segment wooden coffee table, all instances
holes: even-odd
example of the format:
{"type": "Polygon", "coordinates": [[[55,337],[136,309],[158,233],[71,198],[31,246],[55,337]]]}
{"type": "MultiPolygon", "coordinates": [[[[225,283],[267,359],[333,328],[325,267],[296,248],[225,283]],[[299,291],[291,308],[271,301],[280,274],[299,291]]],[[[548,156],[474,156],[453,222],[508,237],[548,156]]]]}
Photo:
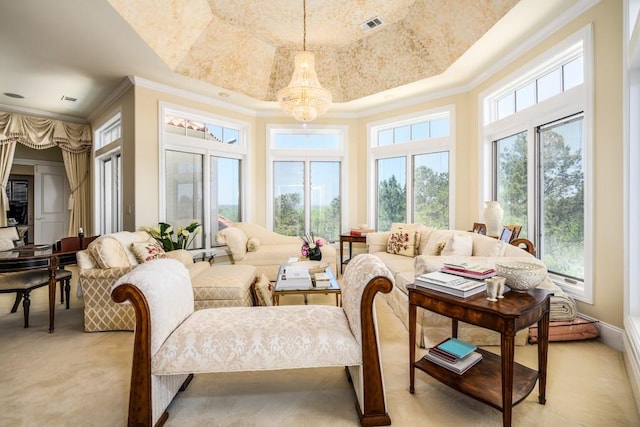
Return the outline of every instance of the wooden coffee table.
{"type": "Polygon", "coordinates": [[[415,368],[425,372],[439,381],[461,392],[503,412],[503,426],[511,426],[513,406],[523,400],[531,393],[537,380],[539,385],[539,404],[545,404],[550,300],[551,292],[539,289],[533,289],[526,293],[519,293],[512,291],[505,293],[504,298],[496,302],[489,302],[484,293],[465,298],[461,298],[423,288],[414,284],[407,286],[409,299],[410,392],[414,394],[415,368]],[[483,356],[482,360],[461,376],[423,358],[416,360],[416,316],[418,306],[452,319],[452,336],[457,337],[458,320],[496,331],[501,334],[501,356],[479,349],[483,356]],[[515,333],[537,322],[539,331],[538,354],[538,371],[534,370],[514,362],[515,333]]]}
{"type": "Polygon", "coordinates": [[[326,268],[325,272],[329,278],[330,287],[319,288],[315,286],[314,274],[311,274],[312,279],[312,283],[311,287],[306,287],[298,289],[279,289],[278,285],[283,274],[283,271],[288,265],[281,265],[273,292],[273,305],[279,305],[279,297],[283,295],[303,295],[305,306],[308,302],[307,295],[316,293],[335,294],[337,306],[341,306],[341,290],[338,282],[330,267],[326,268]]]}

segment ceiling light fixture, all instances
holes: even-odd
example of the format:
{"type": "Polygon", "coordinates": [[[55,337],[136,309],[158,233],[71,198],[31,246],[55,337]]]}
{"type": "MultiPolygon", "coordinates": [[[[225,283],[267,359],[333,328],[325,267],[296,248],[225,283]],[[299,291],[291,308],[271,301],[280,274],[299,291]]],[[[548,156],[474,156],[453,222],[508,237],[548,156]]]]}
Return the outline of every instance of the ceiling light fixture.
{"type": "Polygon", "coordinates": [[[303,0],[303,51],[296,54],[294,59],[295,67],[291,80],[288,86],[278,91],[276,95],[278,103],[285,112],[291,114],[297,121],[307,122],[313,120],[327,111],[332,101],[331,93],[320,85],[315,70],[315,58],[313,53],[306,51],[306,0],[303,0]]]}

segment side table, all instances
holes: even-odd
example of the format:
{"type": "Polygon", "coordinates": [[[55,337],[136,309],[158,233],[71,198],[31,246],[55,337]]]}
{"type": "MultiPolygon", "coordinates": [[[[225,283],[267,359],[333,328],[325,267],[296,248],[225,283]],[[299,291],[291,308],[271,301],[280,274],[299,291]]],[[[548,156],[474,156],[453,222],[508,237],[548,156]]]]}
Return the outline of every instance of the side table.
{"type": "Polygon", "coordinates": [[[360,236],[352,235],[348,233],[340,234],[340,273],[343,274],[344,266],[351,260],[352,256],[352,245],[355,241],[355,243],[366,243],[366,236],[360,236]],[[349,247],[349,258],[344,261],[343,254],[343,248],[344,250],[343,244],[348,241],[349,247]]]}
{"type": "Polygon", "coordinates": [[[496,302],[488,301],[484,293],[465,298],[460,298],[428,289],[413,284],[407,286],[409,300],[410,393],[414,393],[415,367],[452,388],[503,412],[503,426],[511,426],[513,406],[523,400],[531,393],[537,380],[539,387],[539,404],[545,404],[550,300],[551,291],[535,289],[522,293],[512,291],[505,293],[504,298],[496,302]],[[497,355],[478,348],[484,359],[463,374],[459,375],[423,358],[416,360],[415,340],[417,307],[421,307],[452,319],[452,336],[457,337],[458,320],[464,322],[496,331],[501,334],[501,354],[497,355]],[[539,331],[538,354],[538,371],[534,370],[514,362],[515,333],[537,322],[539,331]]]}

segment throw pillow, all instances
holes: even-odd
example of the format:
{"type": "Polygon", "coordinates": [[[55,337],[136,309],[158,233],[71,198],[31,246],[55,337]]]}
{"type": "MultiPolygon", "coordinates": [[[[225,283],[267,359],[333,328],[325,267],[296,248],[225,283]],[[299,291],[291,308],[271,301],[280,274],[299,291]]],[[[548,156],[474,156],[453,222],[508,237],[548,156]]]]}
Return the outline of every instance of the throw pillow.
{"type": "Polygon", "coordinates": [[[441,253],[442,256],[471,256],[473,247],[473,240],[471,235],[467,235],[462,233],[454,233],[451,237],[447,242],[441,253]]]}
{"type": "Polygon", "coordinates": [[[156,259],[162,259],[167,258],[165,252],[159,242],[154,239],[150,239],[144,242],[137,242],[131,243],[131,250],[134,254],[138,262],[141,263],[156,259]]]}
{"type": "Polygon", "coordinates": [[[396,254],[410,257],[414,257],[417,253],[419,234],[417,231],[417,227],[413,225],[403,224],[398,224],[394,223],[389,234],[387,245],[387,253],[396,254]]]}
{"type": "Polygon", "coordinates": [[[447,243],[447,241],[442,241],[437,244],[435,249],[435,253],[434,255],[438,256],[442,255],[442,251],[443,251],[447,243]]]}
{"type": "Polygon", "coordinates": [[[260,247],[261,244],[259,239],[255,237],[252,237],[248,239],[247,244],[247,251],[249,252],[253,252],[257,251],[260,247]]]}
{"type": "Polygon", "coordinates": [[[440,247],[442,242],[447,242],[451,237],[455,233],[451,230],[434,230],[429,233],[428,242],[422,250],[421,255],[440,255],[442,248],[440,247]]]}
{"type": "Polygon", "coordinates": [[[0,239],[0,251],[8,250],[14,248],[15,246],[14,241],[9,238],[5,238],[3,237],[1,238],[0,239]]]}
{"type": "Polygon", "coordinates": [[[132,265],[130,259],[121,243],[109,236],[101,236],[89,245],[88,250],[91,255],[101,269],[124,267],[128,267],[132,265]]]}
{"type": "Polygon", "coordinates": [[[256,305],[261,306],[273,306],[273,284],[269,280],[266,275],[262,274],[258,279],[254,285],[255,294],[256,300],[256,305]]]}

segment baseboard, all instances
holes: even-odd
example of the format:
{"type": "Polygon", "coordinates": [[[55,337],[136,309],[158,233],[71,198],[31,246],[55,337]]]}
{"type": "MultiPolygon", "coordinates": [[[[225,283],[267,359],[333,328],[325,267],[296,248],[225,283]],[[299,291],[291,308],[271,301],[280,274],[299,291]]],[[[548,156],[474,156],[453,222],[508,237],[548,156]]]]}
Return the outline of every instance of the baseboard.
{"type": "Polygon", "coordinates": [[[623,357],[632,390],[636,403],[637,408],[640,408],[640,325],[637,319],[629,318],[625,318],[624,349],[623,357]]]}
{"type": "Polygon", "coordinates": [[[580,317],[597,322],[598,332],[599,330],[599,336],[598,340],[610,347],[620,352],[624,352],[624,337],[623,339],[624,331],[619,328],[601,321],[598,319],[580,313],[580,317]]]}

